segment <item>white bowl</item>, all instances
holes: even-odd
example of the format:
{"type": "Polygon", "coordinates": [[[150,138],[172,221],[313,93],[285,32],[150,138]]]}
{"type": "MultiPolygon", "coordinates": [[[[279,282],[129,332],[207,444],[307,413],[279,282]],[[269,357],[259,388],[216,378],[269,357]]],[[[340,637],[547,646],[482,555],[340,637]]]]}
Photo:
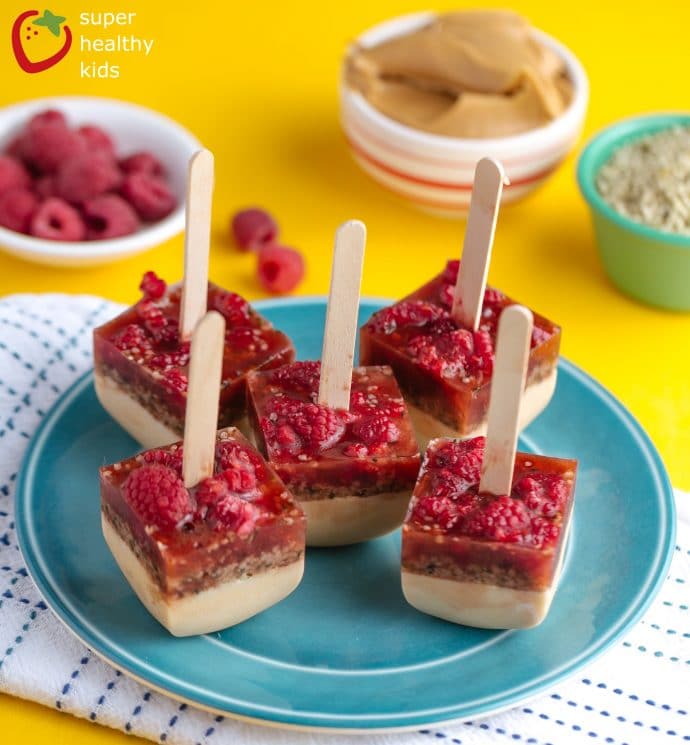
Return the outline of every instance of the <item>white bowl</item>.
{"type": "MultiPolygon", "coordinates": [[[[535,37],[554,51],[563,59],[573,86],[573,98],[567,109],[548,125],[517,135],[488,139],[455,138],[423,132],[397,122],[376,110],[362,95],[349,87],[341,75],[340,90],[341,122],[353,156],[359,165],[378,182],[392,192],[426,211],[450,217],[463,217],[468,210],[475,165],[480,158],[490,156],[502,161],[511,184],[503,189],[502,202],[509,203],[524,197],[547,179],[564,159],[579,137],[586,112],[589,90],[587,77],[582,66],[572,52],[547,34],[535,29],[535,37]]],[[[379,24],[362,34],[356,42],[364,47],[370,47],[388,39],[414,31],[434,18],[434,13],[426,12],[398,17],[379,24]]]]}
{"type": "Polygon", "coordinates": [[[143,227],[136,233],[118,238],[95,241],[69,242],[47,240],[16,232],[0,226],[0,249],[29,261],[56,266],[84,266],[110,262],[145,251],[167,240],[184,229],[184,205],[188,163],[192,154],[201,147],[199,142],[191,133],[169,118],[152,110],[134,104],[108,98],[61,96],[33,100],[0,109],[0,152],[35,113],[49,108],[57,109],[64,113],[72,127],[91,123],[102,127],[113,137],[118,155],[126,155],[141,150],[148,150],[158,157],[165,166],[168,182],[177,199],[177,206],[171,214],[157,222],[143,227]]]}

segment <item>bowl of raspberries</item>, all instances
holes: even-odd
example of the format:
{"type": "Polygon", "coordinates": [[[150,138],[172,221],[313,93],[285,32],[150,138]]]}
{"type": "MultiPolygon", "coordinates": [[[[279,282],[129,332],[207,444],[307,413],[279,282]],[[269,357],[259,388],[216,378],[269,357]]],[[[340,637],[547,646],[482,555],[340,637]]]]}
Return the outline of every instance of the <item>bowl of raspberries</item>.
{"type": "Polygon", "coordinates": [[[122,101],[92,97],[64,97],[29,101],[0,110],[0,248],[26,260],[52,265],[79,266],[109,262],[141,252],[165,241],[184,229],[184,198],[189,158],[200,146],[196,138],[176,122],[152,110],[122,101]]]}

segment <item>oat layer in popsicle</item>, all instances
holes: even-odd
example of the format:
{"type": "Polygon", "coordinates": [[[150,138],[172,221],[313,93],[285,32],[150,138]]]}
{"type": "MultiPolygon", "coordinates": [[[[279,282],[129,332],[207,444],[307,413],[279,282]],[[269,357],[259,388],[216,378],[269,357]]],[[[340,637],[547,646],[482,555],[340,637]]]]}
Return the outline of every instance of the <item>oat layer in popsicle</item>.
{"type": "Polygon", "coordinates": [[[100,470],[102,523],[105,539],[123,573],[144,605],[172,633],[180,636],[210,632],[235,624],[280,601],[298,585],[304,568],[305,524],[304,514],[273,470],[236,429],[230,428],[218,431],[213,475],[188,489],[182,479],[182,443],[145,452],[100,470]]]}
{"type": "Polygon", "coordinates": [[[402,587],[408,602],[422,611],[457,623],[486,628],[526,628],[540,623],[547,613],[558,582],[570,523],[577,461],[520,453],[516,455],[511,494],[497,495],[479,493],[480,472],[484,453],[484,437],[462,441],[442,438],[430,442],[403,528],[402,549],[402,587]]]}
{"type": "Polygon", "coordinates": [[[353,368],[349,410],[335,409],[316,403],[319,386],[320,363],[316,362],[297,362],[277,370],[251,374],[248,381],[250,417],[257,443],[307,514],[307,545],[341,545],[369,539],[397,528],[403,520],[419,468],[419,452],[403,399],[389,367],[353,368]]]}
{"type": "MultiPolygon", "coordinates": [[[[449,261],[445,270],[403,300],[374,314],[360,331],[360,363],[366,365],[391,365],[407,403],[421,445],[425,445],[430,439],[440,436],[472,437],[485,432],[495,352],[497,325],[501,311],[515,302],[496,289],[486,288],[478,331],[473,331],[463,327],[450,316],[459,262],[449,261]]],[[[521,411],[521,427],[526,426],[546,407],[555,389],[561,328],[535,313],[526,388],[521,411]]]]}
{"type": "MultiPolygon", "coordinates": [[[[179,440],[183,435],[189,358],[189,342],[180,339],[179,326],[181,287],[177,286],[167,289],[164,281],[147,272],[142,283],[143,298],[114,319],[94,331],[95,386],[99,399],[106,410],[144,447],[155,447],[179,440]]],[[[245,428],[246,375],[252,370],[273,368],[294,360],[294,349],[288,337],[275,329],[240,296],[209,283],[208,292],[208,308],[218,310],[225,318],[226,330],[218,423],[220,427],[233,425],[245,428]]]]}

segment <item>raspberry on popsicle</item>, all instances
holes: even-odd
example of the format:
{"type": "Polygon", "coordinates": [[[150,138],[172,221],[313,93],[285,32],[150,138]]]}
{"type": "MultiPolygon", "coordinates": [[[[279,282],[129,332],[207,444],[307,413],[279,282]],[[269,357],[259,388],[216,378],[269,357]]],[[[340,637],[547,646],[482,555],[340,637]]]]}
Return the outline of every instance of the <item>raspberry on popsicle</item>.
{"type": "Polygon", "coordinates": [[[103,535],[118,565],[142,603],[161,624],[176,636],[210,633],[241,622],[283,599],[298,586],[304,570],[305,524],[304,514],[273,470],[248,441],[233,427],[215,431],[224,341],[224,321],[218,313],[210,312],[201,320],[193,336],[184,441],[144,453],[100,469],[103,535]]]}
{"type": "Polygon", "coordinates": [[[538,624],[546,617],[559,580],[572,513],[577,461],[515,452],[532,329],[532,314],[516,304],[503,313],[499,324],[497,357],[489,409],[487,438],[463,440],[440,438],[429,443],[403,528],[401,568],[402,589],[408,602],[421,611],[456,623],[485,628],[527,628],[538,624]]]}
{"type": "MultiPolygon", "coordinates": [[[[486,285],[493,236],[504,176],[502,167],[495,160],[483,159],[477,165],[461,263],[450,260],[445,270],[399,302],[374,314],[362,328],[360,336],[360,363],[365,365],[384,364],[391,366],[405,396],[421,448],[434,436],[473,437],[485,433],[493,368],[498,320],[505,309],[516,302],[501,292],[486,285]]],[[[532,335],[527,383],[520,427],[525,427],[546,407],[555,390],[561,329],[546,318],[534,313],[534,330],[532,335]]]]}
{"type": "MultiPolygon", "coordinates": [[[[208,266],[213,160],[209,151],[199,151],[191,161],[188,191],[187,224],[185,239],[185,268],[183,284],[170,288],[151,272],[146,274],[141,286],[143,297],[136,304],[94,331],[94,378],[97,395],[105,409],[144,447],[156,447],[178,441],[183,433],[187,391],[187,371],[189,363],[189,339],[194,326],[209,308],[219,311],[226,321],[225,341],[218,425],[246,427],[246,378],[249,371],[276,367],[294,360],[294,349],[288,337],[274,328],[241,297],[208,282],[208,266]]],[[[118,205],[96,203],[95,199],[88,208],[107,225],[107,219],[118,205]]]]}
{"type": "Polygon", "coordinates": [[[354,348],[365,233],[364,225],[352,220],[344,225],[337,232],[322,357],[322,362],[298,362],[271,371],[251,373],[248,382],[250,420],[258,446],[300,503],[307,517],[307,546],[345,545],[367,540],[395,529],[402,522],[419,467],[419,454],[409,416],[391,369],[385,366],[353,367],[354,348]]]}

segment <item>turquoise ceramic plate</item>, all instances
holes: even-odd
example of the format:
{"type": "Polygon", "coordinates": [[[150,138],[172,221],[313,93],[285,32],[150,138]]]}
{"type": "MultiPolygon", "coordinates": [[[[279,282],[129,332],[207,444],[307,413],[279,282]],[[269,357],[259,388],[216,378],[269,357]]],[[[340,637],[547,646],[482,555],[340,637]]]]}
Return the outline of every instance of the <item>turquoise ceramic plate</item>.
{"type": "MultiPolygon", "coordinates": [[[[624,634],[648,606],[667,571],[673,545],[674,515],[671,488],[656,451],[637,423],[613,397],[571,363],[561,362],[557,392],[548,410],[524,433],[522,448],[580,459],[573,531],[561,584],[548,617],[539,628],[520,632],[496,632],[461,627],[423,615],[404,603],[399,581],[399,534],[394,534],[356,547],[308,550],[304,581],[288,599],[253,619],[221,633],[186,639],[172,638],[140,605],[111,558],[100,534],[97,466],[132,454],[137,446],[97,404],[90,375],[80,379],[46,418],[28,450],[17,492],[17,527],[27,566],[53,612],[88,646],[123,671],[172,696],[226,714],[294,727],[357,730],[408,728],[487,714],[519,703],[573,674],[624,634]]],[[[263,312],[294,339],[301,358],[320,354],[325,302],[319,298],[258,303],[263,312]]],[[[363,302],[362,321],[380,304],[363,302]]]]}

